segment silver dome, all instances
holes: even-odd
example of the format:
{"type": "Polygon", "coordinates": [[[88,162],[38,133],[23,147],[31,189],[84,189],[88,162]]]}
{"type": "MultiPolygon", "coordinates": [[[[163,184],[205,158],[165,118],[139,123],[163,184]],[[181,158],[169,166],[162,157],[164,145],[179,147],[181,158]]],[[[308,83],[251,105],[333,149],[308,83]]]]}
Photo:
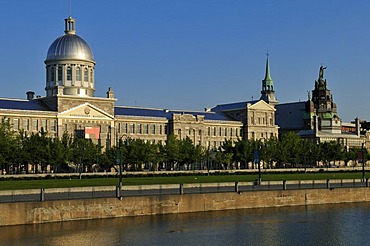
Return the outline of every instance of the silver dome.
{"type": "Polygon", "coordinates": [[[77,35],[73,34],[65,34],[54,41],[48,49],[46,61],[55,60],[71,59],[76,60],[83,60],[87,61],[94,62],[94,57],[92,51],[87,42],[77,35]]]}

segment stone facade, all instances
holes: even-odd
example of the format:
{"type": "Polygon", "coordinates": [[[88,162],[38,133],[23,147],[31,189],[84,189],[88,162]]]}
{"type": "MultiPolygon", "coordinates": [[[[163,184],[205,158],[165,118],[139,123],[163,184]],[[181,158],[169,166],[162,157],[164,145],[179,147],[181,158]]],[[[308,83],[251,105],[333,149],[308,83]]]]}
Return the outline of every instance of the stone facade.
{"type": "MultiPolygon", "coordinates": [[[[94,97],[95,86],[94,57],[89,45],[80,37],[76,35],[75,24],[75,19],[71,17],[65,19],[65,34],[57,38],[49,48],[45,62],[46,76],[45,97],[34,97],[33,91],[27,92],[27,100],[13,99],[0,99],[0,116],[9,118],[15,130],[23,130],[29,134],[40,132],[42,128],[51,137],[61,137],[64,133],[91,138],[95,143],[99,143],[108,148],[116,144],[119,139],[127,138],[140,139],[154,143],[165,143],[169,134],[174,134],[178,139],[190,138],[194,144],[209,148],[217,148],[226,140],[236,141],[243,138],[256,139],[265,139],[278,136],[278,129],[274,119],[275,110],[273,106],[263,101],[244,102],[242,107],[224,110],[217,107],[203,111],[187,111],[145,108],[139,108],[115,105],[116,100],[112,88],[108,89],[106,98],[94,97]]],[[[266,69],[266,77],[262,82],[263,86],[262,97],[270,100],[272,105],[277,102],[274,96],[273,82],[270,76],[267,58],[266,69]]]]}

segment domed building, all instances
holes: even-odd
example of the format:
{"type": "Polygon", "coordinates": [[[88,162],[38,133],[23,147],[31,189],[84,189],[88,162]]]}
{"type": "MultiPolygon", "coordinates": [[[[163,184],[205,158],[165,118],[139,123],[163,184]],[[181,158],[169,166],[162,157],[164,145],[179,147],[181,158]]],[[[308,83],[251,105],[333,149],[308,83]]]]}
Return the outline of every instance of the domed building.
{"type": "MultiPolygon", "coordinates": [[[[95,88],[95,61],[92,49],[86,41],[76,34],[76,20],[71,17],[65,18],[64,34],[53,41],[48,49],[45,61],[46,74],[45,89],[45,96],[36,96],[32,91],[27,92],[27,99],[16,99],[4,98],[0,99],[0,117],[9,118],[15,130],[21,130],[28,134],[37,133],[43,130],[51,137],[61,137],[66,133],[78,137],[88,138],[108,149],[119,141],[117,140],[126,138],[139,139],[154,143],[165,143],[168,135],[173,134],[181,139],[190,138],[194,144],[203,146],[209,149],[218,148],[226,139],[233,141],[243,138],[265,139],[271,136],[277,136],[278,127],[274,124],[274,115],[275,109],[262,100],[258,100],[237,104],[240,108],[229,110],[222,105],[203,111],[175,110],[125,106],[115,106],[116,101],[113,90],[109,87],[104,98],[94,96],[95,88]],[[247,117],[255,117],[255,121],[250,123],[247,117]],[[252,116],[246,117],[247,110],[252,116]]],[[[265,92],[266,95],[273,93],[273,87],[269,87],[265,92]]]]}
{"type": "Polygon", "coordinates": [[[46,96],[59,95],[85,96],[94,97],[94,69],[95,63],[92,51],[87,42],[77,35],[76,36],[75,19],[70,17],[65,20],[65,34],[56,39],[51,45],[48,50],[45,62],[46,66],[46,96]]]}

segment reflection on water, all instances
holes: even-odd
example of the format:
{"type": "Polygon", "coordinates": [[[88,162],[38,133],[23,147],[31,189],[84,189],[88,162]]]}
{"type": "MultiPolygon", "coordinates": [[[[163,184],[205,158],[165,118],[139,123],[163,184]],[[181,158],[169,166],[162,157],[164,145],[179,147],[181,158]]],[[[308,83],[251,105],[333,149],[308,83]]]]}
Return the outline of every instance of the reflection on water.
{"type": "Polygon", "coordinates": [[[369,245],[370,237],[367,231],[370,226],[370,203],[353,204],[329,205],[239,210],[197,213],[118,218],[84,221],[79,221],[21,226],[0,227],[0,245],[98,245],[369,245]]]}

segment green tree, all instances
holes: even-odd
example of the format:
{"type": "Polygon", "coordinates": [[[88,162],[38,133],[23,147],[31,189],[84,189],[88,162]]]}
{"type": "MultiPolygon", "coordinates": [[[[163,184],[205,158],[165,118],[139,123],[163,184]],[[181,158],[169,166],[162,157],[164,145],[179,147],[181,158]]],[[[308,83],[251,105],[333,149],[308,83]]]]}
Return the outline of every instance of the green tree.
{"type": "Polygon", "coordinates": [[[284,165],[287,163],[291,164],[294,168],[301,160],[302,150],[302,140],[298,134],[291,132],[290,132],[283,135],[279,145],[279,149],[277,158],[279,163],[284,165]]]}
{"type": "Polygon", "coordinates": [[[319,144],[320,154],[320,158],[324,165],[328,167],[329,167],[331,162],[334,162],[334,165],[336,160],[340,160],[343,159],[342,154],[342,147],[334,141],[330,141],[332,142],[323,142],[319,144]]]}
{"type": "Polygon", "coordinates": [[[235,148],[234,146],[235,151],[234,160],[237,162],[241,163],[242,167],[247,168],[249,168],[249,163],[254,161],[254,157],[255,143],[252,141],[251,141],[239,139],[235,142],[235,148]]]}
{"type": "Polygon", "coordinates": [[[180,146],[179,141],[173,134],[170,134],[167,138],[166,143],[164,146],[163,150],[164,158],[166,165],[166,169],[169,170],[173,170],[175,165],[179,160],[179,154],[180,156],[179,150],[180,146]]]}
{"type": "Polygon", "coordinates": [[[14,172],[13,171],[14,166],[17,166],[19,159],[19,152],[21,149],[18,141],[17,140],[15,131],[12,128],[9,118],[3,118],[1,119],[0,128],[0,164],[1,170],[5,170],[8,173],[14,172]]]}
{"type": "Polygon", "coordinates": [[[232,164],[234,160],[234,149],[233,144],[231,140],[225,140],[218,149],[218,150],[216,154],[216,158],[217,162],[221,164],[222,169],[230,169],[234,168],[232,165],[232,164]]]}

